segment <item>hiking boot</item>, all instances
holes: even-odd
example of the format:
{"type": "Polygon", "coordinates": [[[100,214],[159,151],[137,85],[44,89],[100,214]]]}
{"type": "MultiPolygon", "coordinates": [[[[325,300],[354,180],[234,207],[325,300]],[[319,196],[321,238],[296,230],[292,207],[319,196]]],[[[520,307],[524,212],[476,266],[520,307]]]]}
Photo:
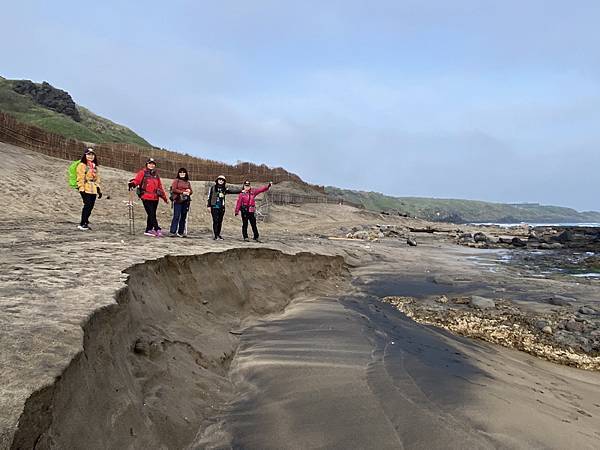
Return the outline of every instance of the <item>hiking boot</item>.
{"type": "Polygon", "coordinates": [[[77,228],[82,231],[86,231],[89,230],[89,227],[84,225],[78,225],[78,227],[77,228]]]}
{"type": "Polygon", "coordinates": [[[150,231],[145,231],[144,234],[145,236],[149,236],[156,237],[156,233],[152,230],[148,230],[150,231]]]}

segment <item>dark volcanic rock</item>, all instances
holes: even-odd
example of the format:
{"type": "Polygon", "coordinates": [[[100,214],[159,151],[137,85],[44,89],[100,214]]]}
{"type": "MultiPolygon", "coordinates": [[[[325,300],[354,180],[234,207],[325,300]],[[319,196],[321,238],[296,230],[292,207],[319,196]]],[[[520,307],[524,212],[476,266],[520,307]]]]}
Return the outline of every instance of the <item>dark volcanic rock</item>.
{"type": "Polygon", "coordinates": [[[481,232],[477,232],[473,237],[474,241],[477,242],[482,242],[486,243],[490,240],[489,239],[485,234],[481,232]]]}
{"type": "Polygon", "coordinates": [[[554,296],[547,299],[546,301],[550,304],[557,306],[570,306],[571,304],[572,303],[576,301],[576,299],[559,295],[554,295],[554,296]]]}
{"type": "Polygon", "coordinates": [[[511,242],[512,245],[516,247],[526,247],[527,245],[527,243],[521,239],[517,237],[514,237],[511,242]]]}
{"type": "Polygon", "coordinates": [[[40,85],[28,80],[20,80],[14,83],[13,89],[16,93],[27,95],[33,99],[36,103],[47,108],[70,117],[77,122],[81,122],[81,117],[75,103],[70,95],[65,91],[55,88],[45,81],[40,85]]]}
{"type": "Polygon", "coordinates": [[[551,238],[552,240],[560,243],[563,244],[573,241],[574,235],[573,237],[573,232],[569,230],[564,230],[560,235],[551,238]]]}
{"type": "Polygon", "coordinates": [[[579,308],[579,313],[586,315],[595,315],[600,314],[596,310],[590,307],[586,306],[583,306],[579,308]]]}

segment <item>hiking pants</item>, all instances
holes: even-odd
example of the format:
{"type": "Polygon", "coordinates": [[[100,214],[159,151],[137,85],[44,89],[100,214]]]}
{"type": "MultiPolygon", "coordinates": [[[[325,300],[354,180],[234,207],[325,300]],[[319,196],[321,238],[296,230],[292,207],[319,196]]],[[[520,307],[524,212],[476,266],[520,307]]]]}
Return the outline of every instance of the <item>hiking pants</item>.
{"type": "Polygon", "coordinates": [[[253,234],[253,239],[257,241],[259,237],[259,233],[257,228],[256,221],[255,213],[243,210],[241,211],[242,221],[242,234],[245,239],[249,238],[248,237],[248,223],[249,221],[252,228],[253,234]]]}
{"type": "Polygon", "coordinates": [[[156,230],[160,230],[156,216],[159,200],[146,200],[142,200],[147,216],[147,222],[146,231],[156,230]]]}
{"type": "Polygon", "coordinates": [[[173,234],[177,233],[183,235],[186,231],[186,223],[188,211],[190,206],[190,202],[184,202],[182,203],[173,203],[173,217],[170,228],[170,233],[173,234]]]}
{"type": "Polygon", "coordinates": [[[219,237],[221,233],[223,219],[225,212],[225,208],[212,208],[211,211],[213,222],[213,229],[214,235],[215,237],[219,237]]]}
{"type": "Polygon", "coordinates": [[[87,226],[89,223],[89,218],[94,207],[96,199],[96,194],[91,194],[83,192],[80,192],[83,202],[83,206],[81,215],[81,219],[80,226],[87,226]]]}

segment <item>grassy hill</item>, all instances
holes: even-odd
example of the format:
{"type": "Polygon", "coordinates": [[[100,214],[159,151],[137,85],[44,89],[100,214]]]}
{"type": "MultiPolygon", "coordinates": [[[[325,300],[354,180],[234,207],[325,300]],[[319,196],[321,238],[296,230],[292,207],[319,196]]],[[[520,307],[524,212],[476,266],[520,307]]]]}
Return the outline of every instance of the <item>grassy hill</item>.
{"type": "Polygon", "coordinates": [[[30,96],[17,93],[13,89],[18,80],[10,80],[0,77],[0,111],[13,115],[19,121],[33,125],[57,134],[87,142],[100,143],[108,143],[112,142],[127,143],[150,147],[151,145],[144,139],[129,129],[97,115],[82,106],[76,105],[82,120],[78,122],[66,115],[56,112],[35,102],[30,96]]]}
{"type": "Polygon", "coordinates": [[[446,221],[458,223],[479,222],[510,223],[526,222],[533,223],[586,222],[600,222],[600,213],[592,211],[588,212],[579,212],[571,208],[533,204],[505,204],[468,200],[386,196],[380,193],[346,190],[328,186],[325,189],[328,195],[362,205],[367,209],[375,211],[385,211],[394,210],[407,215],[435,221],[446,221]]]}

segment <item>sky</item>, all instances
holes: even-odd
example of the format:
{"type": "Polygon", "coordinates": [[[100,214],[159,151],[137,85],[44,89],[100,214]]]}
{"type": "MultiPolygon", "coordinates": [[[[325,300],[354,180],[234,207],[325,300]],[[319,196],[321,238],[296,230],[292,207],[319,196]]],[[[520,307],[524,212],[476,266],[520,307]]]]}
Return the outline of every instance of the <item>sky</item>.
{"type": "Polygon", "coordinates": [[[250,161],[288,169],[311,183],[380,192],[391,195],[473,199],[500,202],[535,202],[573,207],[579,210],[600,210],[597,174],[600,162],[600,1],[508,0],[282,1],[268,0],[207,2],[203,1],[19,1],[2,5],[0,76],[46,82],[68,91],[79,105],[129,127],[157,146],[225,162],[250,161]]]}

